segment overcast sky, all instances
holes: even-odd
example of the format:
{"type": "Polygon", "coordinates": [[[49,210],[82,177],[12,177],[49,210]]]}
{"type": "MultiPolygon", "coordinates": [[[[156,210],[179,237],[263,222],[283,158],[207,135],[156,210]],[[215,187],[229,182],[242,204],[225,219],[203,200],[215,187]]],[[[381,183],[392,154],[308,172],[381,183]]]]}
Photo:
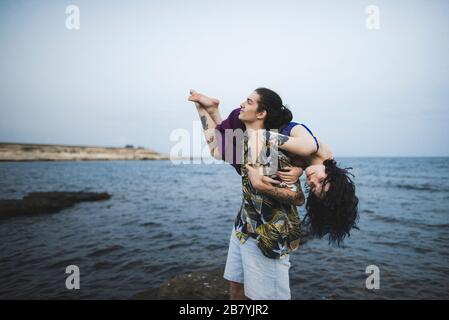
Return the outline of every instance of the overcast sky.
{"type": "Polygon", "coordinates": [[[449,156],[449,58],[449,2],[444,0],[396,1],[316,1],[136,1],[87,0],[57,1],[0,1],[0,142],[15,142],[118,146],[129,144],[148,147],[167,154],[174,143],[169,140],[171,130],[182,128],[192,131],[197,115],[193,105],[185,100],[189,89],[193,88],[221,99],[222,113],[226,115],[257,87],[265,86],[277,91],[293,111],[295,121],[307,124],[319,138],[329,144],[337,156],[449,156]],[[72,3],[80,8],[80,30],[66,29],[66,7],[72,3]],[[366,26],[367,14],[365,10],[371,4],[380,9],[380,29],[369,30],[366,26]]]}

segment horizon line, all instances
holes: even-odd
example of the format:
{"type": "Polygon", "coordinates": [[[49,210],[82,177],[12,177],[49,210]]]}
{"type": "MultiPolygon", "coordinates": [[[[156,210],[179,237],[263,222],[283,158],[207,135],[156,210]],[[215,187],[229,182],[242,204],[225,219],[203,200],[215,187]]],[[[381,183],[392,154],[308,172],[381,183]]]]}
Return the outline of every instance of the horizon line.
{"type": "MultiPolygon", "coordinates": [[[[0,141],[0,145],[3,144],[15,144],[20,145],[53,146],[81,147],[88,147],[111,148],[124,148],[127,146],[133,146],[133,148],[137,149],[141,148],[159,153],[161,155],[166,155],[165,153],[157,151],[151,147],[147,147],[139,145],[135,145],[130,143],[120,146],[104,145],[92,145],[84,144],[86,145],[76,144],[72,144],[50,143],[41,143],[19,142],[8,142],[0,141]]],[[[335,158],[396,158],[445,158],[449,157],[449,155],[342,155],[340,156],[335,156],[335,158]]],[[[202,158],[202,155],[192,155],[187,158],[195,158],[197,159],[202,158]]]]}

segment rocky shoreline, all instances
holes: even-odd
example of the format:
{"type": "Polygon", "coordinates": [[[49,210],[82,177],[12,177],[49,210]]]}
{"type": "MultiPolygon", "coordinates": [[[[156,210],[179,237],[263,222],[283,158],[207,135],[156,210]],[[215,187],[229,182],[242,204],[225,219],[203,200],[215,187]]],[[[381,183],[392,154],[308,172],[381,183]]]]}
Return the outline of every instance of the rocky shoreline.
{"type": "MultiPolygon", "coordinates": [[[[223,278],[223,269],[216,269],[211,271],[200,271],[178,275],[158,287],[148,289],[134,295],[131,299],[140,300],[223,300],[228,299],[229,294],[227,281],[223,278]]],[[[112,198],[108,193],[86,192],[64,192],[32,192],[28,194],[21,199],[0,199],[0,223],[5,220],[20,217],[56,213],[73,206],[79,202],[92,201],[103,201],[112,198]]]]}
{"type": "Polygon", "coordinates": [[[224,270],[220,269],[209,271],[202,271],[178,275],[156,288],[151,288],[133,296],[132,299],[137,300],[226,300],[229,298],[228,283],[223,277],[224,270]]]}
{"type": "Polygon", "coordinates": [[[83,192],[33,192],[28,194],[21,199],[0,199],[0,221],[21,216],[32,216],[42,214],[56,213],[66,208],[73,207],[77,202],[92,201],[101,201],[110,199],[111,196],[107,193],[83,192]]]}
{"type": "Polygon", "coordinates": [[[77,161],[100,160],[167,160],[168,157],[160,154],[153,150],[140,147],[136,148],[132,146],[122,147],[78,146],[62,145],[40,144],[4,143],[0,143],[0,161],[77,161]]]}

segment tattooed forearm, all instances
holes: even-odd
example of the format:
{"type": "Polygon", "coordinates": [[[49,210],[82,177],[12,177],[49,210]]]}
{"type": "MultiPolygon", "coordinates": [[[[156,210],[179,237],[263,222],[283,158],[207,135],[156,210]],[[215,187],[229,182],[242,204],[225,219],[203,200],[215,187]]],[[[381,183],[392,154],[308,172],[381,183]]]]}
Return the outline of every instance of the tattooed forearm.
{"type": "Polygon", "coordinates": [[[296,192],[294,192],[287,188],[281,188],[273,186],[268,189],[261,192],[268,196],[269,196],[283,203],[299,206],[305,203],[305,198],[301,188],[298,188],[296,192]]]}

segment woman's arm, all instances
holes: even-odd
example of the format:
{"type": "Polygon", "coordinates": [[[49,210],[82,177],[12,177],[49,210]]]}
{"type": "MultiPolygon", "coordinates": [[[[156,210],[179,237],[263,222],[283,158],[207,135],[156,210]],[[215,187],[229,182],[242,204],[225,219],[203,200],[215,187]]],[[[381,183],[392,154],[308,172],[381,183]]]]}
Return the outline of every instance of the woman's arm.
{"type": "Polygon", "coordinates": [[[296,155],[303,156],[307,157],[313,154],[317,151],[317,147],[316,142],[313,136],[301,125],[295,125],[291,131],[290,136],[288,136],[278,133],[270,133],[270,139],[274,139],[273,140],[274,145],[278,145],[279,149],[284,150],[296,155]]]}
{"type": "Polygon", "coordinates": [[[299,178],[302,174],[303,173],[303,169],[299,167],[293,166],[288,166],[281,169],[283,170],[278,170],[277,175],[282,181],[289,184],[293,184],[297,182],[299,178]]]}

